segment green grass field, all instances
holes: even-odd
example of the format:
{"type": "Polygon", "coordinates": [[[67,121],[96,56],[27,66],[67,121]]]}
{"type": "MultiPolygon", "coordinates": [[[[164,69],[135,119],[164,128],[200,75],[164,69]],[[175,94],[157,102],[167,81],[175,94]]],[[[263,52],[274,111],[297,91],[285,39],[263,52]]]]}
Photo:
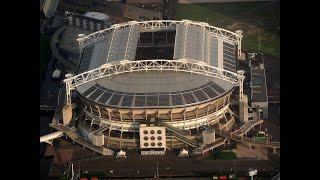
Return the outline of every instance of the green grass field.
{"type": "Polygon", "coordinates": [[[267,141],[267,137],[262,137],[264,136],[260,137],[255,136],[251,138],[254,139],[252,140],[259,142],[266,142],[267,141]]]}
{"type": "Polygon", "coordinates": [[[219,152],[219,153],[217,157],[217,159],[222,160],[232,160],[236,159],[236,153],[235,153],[231,151],[223,151],[219,152]]]}
{"type": "Polygon", "coordinates": [[[203,160],[232,160],[236,159],[236,153],[234,151],[228,150],[216,150],[216,151],[208,153],[204,156],[203,160]]]}
{"type": "Polygon", "coordinates": [[[235,23],[241,24],[239,28],[244,30],[244,37],[242,43],[242,48],[257,52],[259,45],[257,28],[260,28],[260,37],[261,49],[265,54],[280,58],[280,38],[279,34],[280,12],[280,7],[269,2],[241,2],[239,3],[212,3],[190,4],[178,4],[177,9],[176,18],[177,20],[184,19],[207,22],[211,25],[227,29],[234,30],[229,28],[235,23]],[[251,30],[255,28],[255,32],[251,30]]]}
{"type": "Polygon", "coordinates": [[[48,62],[51,54],[50,43],[50,38],[44,35],[41,35],[40,40],[40,83],[41,83],[47,68],[48,62]]]}

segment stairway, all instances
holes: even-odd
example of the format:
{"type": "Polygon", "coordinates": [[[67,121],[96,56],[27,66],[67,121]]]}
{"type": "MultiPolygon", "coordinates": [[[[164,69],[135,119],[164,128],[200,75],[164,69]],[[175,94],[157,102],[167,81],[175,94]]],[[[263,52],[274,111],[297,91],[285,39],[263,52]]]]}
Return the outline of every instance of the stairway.
{"type": "Polygon", "coordinates": [[[190,136],[190,132],[185,130],[181,130],[174,127],[166,123],[163,123],[163,124],[166,128],[168,131],[172,132],[174,137],[178,140],[183,142],[191,146],[192,147],[196,147],[199,145],[193,140],[191,140],[185,137],[186,136],[190,136]]]}

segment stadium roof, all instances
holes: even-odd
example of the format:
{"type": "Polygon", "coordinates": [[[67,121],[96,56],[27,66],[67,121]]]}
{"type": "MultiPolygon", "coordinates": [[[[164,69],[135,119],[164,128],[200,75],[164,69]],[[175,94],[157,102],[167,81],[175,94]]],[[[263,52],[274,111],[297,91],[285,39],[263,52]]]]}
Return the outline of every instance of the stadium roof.
{"type": "Polygon", "coordinates": [[[131,22],[113,25],[111,28],[94,33],[83,38],[80,38],[80,49],[82,56],[78,73],[88,71],[99,67],[103,64],[114,61],[129,60],[135,60],[135,57],[138,44],[139,38],[141,32],[153,32],[161,30],[176,30],[175,44],[174,49],[174,55],[173,59],[190,59],[204,62],[209,65],[235,72],[236,72],[236,54],[235,54],[238,35],[232,32],[212,27],[205,23],[186,20],[181,21],[168,21],[166,25],[161,25],[162,21],[153,21],[161,24],[157,25],[150,20],[150,24],[140,24],[140,22],[131,22]],[[93,37],[97,39],[89,39],[93,37]],[[81,44],[86,43],[85,45],[81,45],[81,44]]]}
{"type": "Polygon", "coordinates": [[[77,91],[83,96],[94,102],[108,106],[122,108],[160,108],[179,107],[183,106],[203,103],[217,98],[223,95],[232,89],[233,85],[220,79],[214,79],[206,76],[181,72],[169,72],[163,73],[150,71],[152,72],[138,72],[122,74],[109,78],[105,78],[90,82],[78,87],[77,86],[77,91]]]}

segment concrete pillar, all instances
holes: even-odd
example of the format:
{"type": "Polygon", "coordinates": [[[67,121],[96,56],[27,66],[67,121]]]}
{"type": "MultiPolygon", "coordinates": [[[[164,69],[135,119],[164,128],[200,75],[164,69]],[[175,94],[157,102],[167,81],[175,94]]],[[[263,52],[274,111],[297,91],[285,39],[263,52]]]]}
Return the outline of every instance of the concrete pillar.
{"type": "Polygon", "coordinates": [[[120,119],[121,123],[123,121],[122,117],[122,113],[120,112],[119,111],[120,119]]]}
{"type": "Polygon", "coordinates": [[[135,122],[135,114],[133,112],[132,115],[133,122],[135,122]]]}
{"type": "Polygon", "coordinates": [[[109,130],[108,136],[109,138],[112,130],[112,125],[110,125],[109,130]]]}
{"type": "Polygon", "coordinates": [[[196,108],[196,118],[198,118],[198,108],[196,108]]]}
{"type": "Polygon", "coordinates": [[[110,122],[111,120],[111,111],[107,109],[109,117],[110,122]]]}
{"type": "Polygon", "coordinates": [[[276,148],[273,148],[273,153],[276,154],[277,153],[276,148]]]}
{"type": "Polygon", "coordinates": [[[172,123],[173,115],[172,111],[170,111],[170,112],[170,120],[172,123]]]}
{"type": "Polygon", "coordinates": [[[185,109],[183,112],[183,119],[185,122],[185,109]]]}
{"type": "Polygon", "coordinates": [[[246,123],[248,120],[248,105],[247,103],[248,99],[247,95],[243,95],[243,98],[241,99],[239,99],[239,110],[240,122],[242,123],[246,123]]]}
{"type": "Polygon", "coordinates": [[[96,107],[98,110],[99,117],[101,118],[101,112],[99,106],[96,106],[96,107]]]}

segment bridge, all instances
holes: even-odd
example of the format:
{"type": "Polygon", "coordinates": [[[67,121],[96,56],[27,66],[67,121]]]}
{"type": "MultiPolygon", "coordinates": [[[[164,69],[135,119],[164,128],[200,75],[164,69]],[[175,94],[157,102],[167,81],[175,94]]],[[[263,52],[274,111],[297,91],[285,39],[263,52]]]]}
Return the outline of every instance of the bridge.
{"type": "Polygon", "coordinates": [[[257,141],[254,139],[241,136],[236,136],[234,132],[228,132],[222,129],[216,129],[216,133],[221,136],[227,138],[231,139],[232,140],[237,142],[249,144],[250,148],[252,144],[253,145],[257,145],[262,147],[271,148],[272,148],[275,153],[277,148],[278,150],[280,147],[280,142],[274,141],[257,141]]]}
{"type": "Polygon", "coordinates": [[[61,124],[50,124],[50,126],[64,133],[74,142],[93,151],[103,155],[113,155],[114,152],[110,149],[93,145],[94,144],[89,143],[76,133],[76,130],[73,129],[69,127],[65,126],[61,124]]]}
{"type": "Polygon", "coordinates": [[[206,145],[202,147],[202,154],[203,154],[220,146],[225,145],[225,143],[227,139],[228,138],[217,138],[213,143],[209,144],[206,145]]]}
{"type": "Polygon", "coordinates": [[[263,120],[259,119],[261,120],[252,120],[248,121],[244,124],[238,129],[237,130],[232,132],[233,135],[237,136],[242,137],[248,133],[248,131],[249,131],[257,125],[261,125],[263,122],[263,120]]]}
{"type": "Polygon", "coordinates": [[[64,136],[63,135],[65,134],[61,131],[58,131],[56,132],[42,136],[40,138],[40,143],[45,142],[51,145],[52,145],[53,138],[54,139],[64,136]]]}
{"type": "Polygon", "coordinates": [[[185,143],[189,145],[194,148],[199,146],[197,142],[193,140],[191,140],[185,137],[186,136],[190,136],[190,131],[182,130],[176,128],[166,123],[163,123],[163,124],[166,128],[169,131],[173,133],[173,137],[180,141],[185,143]]]}

